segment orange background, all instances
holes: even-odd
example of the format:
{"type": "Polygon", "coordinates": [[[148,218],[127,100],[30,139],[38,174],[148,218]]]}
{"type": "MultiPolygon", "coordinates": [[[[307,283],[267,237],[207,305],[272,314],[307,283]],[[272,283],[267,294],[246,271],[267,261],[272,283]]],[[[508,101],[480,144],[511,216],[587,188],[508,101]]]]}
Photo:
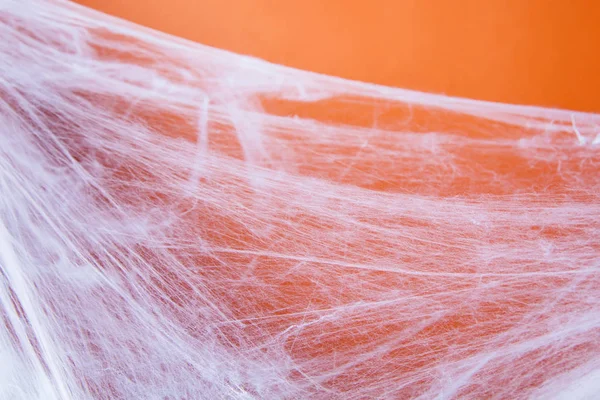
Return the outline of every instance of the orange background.
{"type": "Polygon", "coordinates": [[[150,27],[212,46],[250,55],[299,68],[375,83],[438,93],[512,103],[531,104],[600,112],[600,1],[588,0],[258,0],[78,0],[78,2],[150,27]]]}

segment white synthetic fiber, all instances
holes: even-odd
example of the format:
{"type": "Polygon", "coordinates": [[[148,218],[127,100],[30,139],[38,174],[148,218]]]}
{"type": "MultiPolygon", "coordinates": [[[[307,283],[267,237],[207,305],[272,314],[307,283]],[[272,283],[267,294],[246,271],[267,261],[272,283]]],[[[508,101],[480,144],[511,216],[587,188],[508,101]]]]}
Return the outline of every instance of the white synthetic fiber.
{"type": "Polygon", "coordinates": [[[488,399],[600,398],[600,191],[600,119],[599,115],[479,102],[370,85],[294,70],[173,38],[69,3],[41,0],[0,0],[0,399],[488,399]]]}

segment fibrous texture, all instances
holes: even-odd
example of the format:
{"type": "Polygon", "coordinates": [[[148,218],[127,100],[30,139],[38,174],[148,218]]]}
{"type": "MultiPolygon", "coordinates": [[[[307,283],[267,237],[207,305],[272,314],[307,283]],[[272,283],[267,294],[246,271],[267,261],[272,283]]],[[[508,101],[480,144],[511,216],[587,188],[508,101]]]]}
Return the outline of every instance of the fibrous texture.
{"type": "Polygon", "coordinates": [[[600,115],[480,102],[363,84],[290,69],[169,37],[65,2],[38,0],[0,0],[0,399],[452,399],[593,398],[600,394],[600,201],[600,115]]]}

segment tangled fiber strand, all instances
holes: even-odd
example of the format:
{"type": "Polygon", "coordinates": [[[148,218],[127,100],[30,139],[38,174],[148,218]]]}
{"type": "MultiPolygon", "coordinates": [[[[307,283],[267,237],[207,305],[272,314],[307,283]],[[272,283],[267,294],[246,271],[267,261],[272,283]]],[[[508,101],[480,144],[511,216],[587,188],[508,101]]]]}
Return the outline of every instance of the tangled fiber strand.
{"type": "Polygon", "coordinates": [[[294,70],[173,38],[66,2],[39,0],[0,0],[0,399],[452,399],[593,398],[600,395],[600,201],[600,115],[480,102],[370,85],[294,70]]]}

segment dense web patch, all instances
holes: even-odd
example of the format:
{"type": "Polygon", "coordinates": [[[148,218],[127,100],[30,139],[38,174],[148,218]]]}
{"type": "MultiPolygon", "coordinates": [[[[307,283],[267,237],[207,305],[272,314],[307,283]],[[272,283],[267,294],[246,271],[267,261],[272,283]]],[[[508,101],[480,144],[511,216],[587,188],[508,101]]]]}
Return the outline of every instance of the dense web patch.
{"type": "Polygon", "coordinates": [[[40,0],[0,0],[0,399],[370,399],[590,398],[600,392],[600,201],[600,115],[480,102],[370,85],[294,70],[173,38],[69,3],[40,0]]]}

